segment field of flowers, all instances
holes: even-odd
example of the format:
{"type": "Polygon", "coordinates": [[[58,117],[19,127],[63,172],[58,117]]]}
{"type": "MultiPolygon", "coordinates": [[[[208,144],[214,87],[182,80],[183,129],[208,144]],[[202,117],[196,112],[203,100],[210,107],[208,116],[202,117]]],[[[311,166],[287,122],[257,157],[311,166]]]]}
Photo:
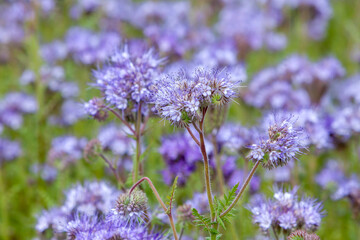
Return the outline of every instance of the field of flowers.
{"type": "Polygon", "coordinates": [[[1,0],[0,8],[0,240],[31,239],[109,240],[128,239],[158,240],[163,239],[223,239],[356,240],[360,238],[360,0],[189,0],[167,1],[95,0],[1,0]]]}

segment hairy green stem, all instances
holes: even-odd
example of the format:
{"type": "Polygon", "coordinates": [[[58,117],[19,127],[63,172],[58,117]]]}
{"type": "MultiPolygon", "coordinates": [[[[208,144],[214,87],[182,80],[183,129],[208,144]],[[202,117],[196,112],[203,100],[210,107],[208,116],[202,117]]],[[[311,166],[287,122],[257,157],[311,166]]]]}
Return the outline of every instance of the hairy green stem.
{"type": "Polygon", "coordinates": [[[103,153],[100,153],[99,156],[105,161],[112,172],[115,176],[119,185],[122,190],[125,190],[125,188],[124,184],[119,175],[117,171],[116,167],[114,167],[114,166],[103,153]]]}
{"type": "Polygon", "coordinates": [[[212,196],[211,187],[211,183],[209,165],[209,161],[206,149],[205,142],[203,127],[203,125],[207,109],[207,107],[202,110],[202,118],[199,122],[199,128],[194,122],[194,125],[195,129],[199,132],[200,138],[200,149],[203,156],[204,164],[204,169],[205,183],[208,200],[210,209],[211,220],[214,221],[215,219],[215,210],[212,196]]]}
{"type": "Polygon", "coordinates": [[[169,212],[168,209],[165,204],[162,200],[158,192],[152,182],[148,177],[143,177],[133,185],[129,192],[129,194],[130,196],[134,189],[144,181],[147,181],[155,196],[162,207],[164,211],[167,215],[169,219],[170,223],[173,233],[175,240],[178,240],[178,238],[172,215],[171,211],[171,207],[169,212]]]}
{"type": "Polygon", "coordinates": [[[239,192],[229,207],[220,214],[220,217],[224,217],[227,213],[229,213],[236,204],[242,195],[245,190],[247,186],[250,182],[256,170],[260,163],[260,161],[257,161],[253,167],[244,183],[241,188],[239,192]]]}

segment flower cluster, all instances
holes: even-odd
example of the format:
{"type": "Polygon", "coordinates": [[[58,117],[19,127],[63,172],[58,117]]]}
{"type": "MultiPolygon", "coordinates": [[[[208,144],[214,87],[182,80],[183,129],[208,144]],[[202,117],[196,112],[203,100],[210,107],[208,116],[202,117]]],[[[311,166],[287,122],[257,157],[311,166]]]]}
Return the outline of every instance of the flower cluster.
{"type": "MultiPolygon", "coordinates": [[[[63,98],[67,98],[76,97],[78,94],[79,89],[76,83],[71,81],[66,81],[65,76],[65,71],[62,66],[50,65],[43,65],[40,70],[40,78],[43,83],[50,91],[55,92],[59,92],[63,98]]],[[[25,85],[35,83],[35,79],[36,77],[34,72],[30,70],[25,70],[20,78],[20,84],[25,85]]]]}
{"type": "Polygon", "coordinates": [[[113,211],[109,214],[108,218],[118,219],[121,218],[125,220],[125,221],[131,219],[143,221],[144,221],[144,223],[147,218],[148,205],[148,201],[145,193],[140,190],[134,190],[130,195],[127,191],[127,193],[123,193],[118,197],[115,208],[111,210],[113,211]]]}
{"type": "MultiPolygon", "coordinates": [[[[75,100],[78,95],[79,89],[78,85],[74,81],[70,81],[66,80],[64,68],[60,66],[56,65],[43,65],[40,69],[40,80],[44,86],[46,86],[47,90],[52,93],[56,92],[60,93],[64,101],[61,102],[61,106],[59,108],[59,113],[53,112],[56,108],[50,113],[54,114],[49,118],[49,123],[57,125],[63,125],[67,126],[76,123],[80,119],[84,118],[85,114],[81,104],[75,100]]],[[[23,72],[20,78],[20,84],[25,85],[35,84],[36,78],[35,73],[31,70],[28,69],[23,72]]]]}
{"type": "Polygon", "coordinates": [[[87,182],[83,185],[77,184],[72,187],[65,192],[65,199],[62,206],[53,208],[49,210],[43,211],[37,216],[37,222],[35,227],[39,234],[43,233],[47,230],[52,230],[55,232],[62,232],[68,223],[74,220],[75,213],[82,214],[90,217],[99,214],[107,214],[115,204],[116,199],[120,192],[115,188],[104,182],[97,182],[87,182]]]}
{"type": "Polygon", "coordinates": [[[117,160],[118,158],[117,164],[119,168],[123,168],[128,171],[131,171],[132,167],[132,157],[134,153],[135,145],[135,141],[127,136],[129,134],[129,130],[123,126],[118,126],[114,124],[108,124],[99,129],[98,137],[97,137],[100,142],[103,149],[110,152],[114,155],[117,160]]]}
{"type": "Polygon", "coordinates": [[[185,185],[189,176],[196,170],[196,164],[202,161],[202,156],[197,146],[188,134],[178,133],[162,138],[162,144],[159,151],[163,158],[166,164],[166,169],[162,170],[163,179],[166,184],[171,185],[176,176],[178,176],[178,183],[181,187],[185,185]]]}
{"type": "Polygon", "coordinates": [[[232,81],[231,77],[228,74],[218,70],[208,70],[203,68],[199,68],[191,75],[182,70],[176,75],[170,75],[158,81],[155,86],[156,90],[153,97],[155,107],[160,116],[171,121],[172,124],[179,126],[187,126],[191,123],[200,119],[201,115],[200,110],[210,106],[222,106],[228,103],[237,96],[236,88],[239,88],[239,81],[232,81]]]}
{"type": "MultiPolygon", "coordinates": [[[[123,110],[127,109],[132,110],[142,103],[148,103],[150,100],[152,88],[155,80],[159,75],[159,68],[163,60],[158,58],[152,49],[148,50],[140,43],[134,42],[124,46],[123,49],[117,51],[110,56],[110,61],[108,65],[102,69],[94,71],[95,82],[95,86],[100,89],[107,104],[113,106],[117,109],[123,110]]],[[[93,106],[95,104],[89,104],[89,106],[93,106]]]]}
{"type": "Polygon", "coordinates": [[[0,8],[0,45],[4,44],[17,43],[17,44],[22,42],[25,36],[25,32],[23,26],[24,23],[29,20],[33,17],[33,12],[25,2],[20,1],[15,3],[9,4],[1,3],[0,8]]]}
{"type": "Polygon", "coordinates": [[[74,136],[68,135],[64,135],[66,136],[61,136],[53,139],[52,141],[51,148],[48,153],[48,160],[50,164],[53,164],[55,160],[60,160],[60,164],[62,168],[64,168],[82,158],[83,149],[84,149],[87,143],[87,139],[85,138],[78,138],[74,136]]]}
{"type": "MultiPolygon", "coordinates": [[[[131,21],[134,25],[141,28],[145,36],[147,36],[157,47],[162,52],[164,52],[170,55],[182,56],[187,52],[192,49],[200,43],[205,41],[209,38],[209,34],[206,28],[203,27],[203,20],[200,16],[195,20],[191,18],[191,4],[187,1],[174,1],[170,2],[164,1],[155,2],[149,1],[140,4],[136,7],[136,11],[131,21]]],[[[201,12],[196,14],[201,15],[201,12]]]]}
{"type": "Polygon", "coordinates": [[[74,27],[69,29],[65,37],[65,42],[69,52],[75,60],[80,62],[84,64],[93,64],[99,62],[105,61],[111,54],[114,50],[120,43],[120,37],[115,33],[111,32],[107,32],[93,33],[92,31],[82,28],[78,27],[74,27]]]}
{"type": "Polygon", "coordinates": [[[297,188],[292,189],[291,191],[277,190],[274,192],[273,199],[266,199],[262,196],[253,199],[252,203],[248,204],[248,209],[253,213],[253,222],[259,226],[264,233],[268,233],[272,228],[279,233],[282,231],[289,234],[292,230],[301,229],[303,228],[309,231],[315,231],[320,225],[323,214],[322,209],[322,205],[314,199],[303,197],[300,201],[296,194],[297,188]]]}
{"type": "Polygon", "coordinates": [[[303,148],[305,148],[304,140],[304,133],[301,128],[295,127],[293,118],[289,117],[286,119],[281,120],[276,118],[273,119],[268,122],[268,136],[265,138],[261,138],[258,143],[254,144],[250,147],[251,151],[249,154],[249,158],[254,161],[261,161],[263,167],[270,170],[279,166],[283,166],[287,164],[291,159],[296,159],[296,155],[300,153],[303,148]]]}
{"type": "Polygon", "coordinates": [[[14,160],[15,159],[21,155],[22,151],[19,143],[15,141],[11,141],[4,138],[0,138],[0,166],[1,166],[3,162],[8,161],[14,160]]]}
{"type": "Polygon", "coordinates": [[[245,53],[252,49],[257,50],[263,47],[266,47],[272,50],[281,50],[286,46],[287,41],[285,36],[276,32],[276,28],[280,23],[281,16],[269,13],[260,6],[259,1],[229,1],[224,7],[219,14],[219,20],[216,26],[217,31],[225,38],[230,38],[236,42],[240,52],[245,53]],[[232,24],[236,22],[236,27],[232,24]]]}
{"type": "Polygon", "coordinates": [[[248,128],[236,123],[231,123],[229,122],[222,125],[216,137],[217,144],[218,144],[220,149],[224,149],[232,153],[240,153],[248,148],[252,143],[256,141],[256,136],[259,134],[255,128],[248,128]]]}
{"type": "Polygon", "coordinates": [[[37,104],[35,98],[32,96],[24,93],[18,92],[12,92],[5,95],[3,99],[0,100],[0,130],[3,126],[7,126],[13,129],[18,129],[22,126],[23,120],[23,114],[33,113],[37,111],[37,104]]]}
{"type": "Polygon", "coordinates": [[[305,107],[309,107],[311,103],[316,104],[320,102],[328,87],[329,83],[344,76],[345,72],[342,66],[335,58],[331,57],[326,58],[314,63],[310,62],[306,57],[297,55],[292,55],[276,66],[265,69],[255,75],[250,84],[247,92],[244,97],[247,103],[259,108],[272,108],[286,110],[297,110],[305,107]]]}
{"type": "Polygon", "coordinates": [[[85,215],[77,215],[72,221],[68,222],[64,229],[65,232],[67,233],[68,239],[72,240],[103,239],[126,239],[143,240],[141,239],[157,240],[166,239],[162,233],[155,232],[149,231],[146,225],[136,223],[117,220],[102,219],[94,216],[90,217],[85,215]]]}
{"type": "Polygon", "coordinates": [[[346,176],[343,170],[341,165],[337,161],[333,160],[329,160],[324,168],[320,171],[316,177],[316,181],[322,188],[327,189],[331,189],[333,192],[332,196],[331,196],[333,200],[339,200],[345,198],[349,199],[351,203],[355,216],[359,216],[360,212],[360,179],[354,174],[349,177],[346,176]]]}

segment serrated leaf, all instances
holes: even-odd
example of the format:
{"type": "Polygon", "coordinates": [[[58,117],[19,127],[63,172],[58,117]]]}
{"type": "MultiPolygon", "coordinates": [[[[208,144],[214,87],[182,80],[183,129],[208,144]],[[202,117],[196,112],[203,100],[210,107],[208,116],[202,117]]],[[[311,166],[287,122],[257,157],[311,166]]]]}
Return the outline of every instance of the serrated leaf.
{"type": "Polygon", "coordinates": [[[204,230],[209,232],[212,227],[211,226],[211,219],[199,214],[197,210],[194,207],[192,210],[193,215],[195,218],[195,220],[193,222],[195,225],[204,227],[204,230]]]}
{"type": "Polygon", "coordinates": [[[166,214],[171,214],[172,206],[173,199],[174,199],[177,186],[178,175],[177,177],[176,175],[176,178],[174,180],[170,194],[167,197],[167,198],[169,201],[167,203],[168,207],[167,208],[166,214]]]}
{"type": "Polygon", "coordinates": [[[227,230],[226,229],[224,222],[221,217],[217,217],[217,221],[223,228],[223,229],[227,230]]]}

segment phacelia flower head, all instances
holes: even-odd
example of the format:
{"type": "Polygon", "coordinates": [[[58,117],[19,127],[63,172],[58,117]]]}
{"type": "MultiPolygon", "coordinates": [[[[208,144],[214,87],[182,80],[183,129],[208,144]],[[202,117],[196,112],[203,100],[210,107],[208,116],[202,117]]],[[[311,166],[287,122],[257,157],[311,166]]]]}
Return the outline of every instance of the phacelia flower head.
{"type": "MultiPolygon", "coordinates": [[[[71,230],[71,229],[76,230],[78,225],[74,223],[80,223],[84,220],[94,223],[93,221],[95,216],[105,215],[109,213],[113,207],[120,192],[114,187],[105,182],[98,182],[95,181],[91,182],[87,182],[84,184],[76,184],[65,192],[65,199],[62,205],[51,209],[42,211],[41,213],[37,215],[37,222],[35,227],[39,234],[49,230],[55,231],[55,233],[67,231],[66,229],[71,230]],[[73,224],[66,225],[71,222],[73,224]]],[[[58,239],[64,239],[63,237],[58,239]]]]}
{"type": "Polygon", "coordinates": [[[299,201],[297,194],[297,187],[290,191],[285,191],[282,189],[276,190],[272,199],[266,199],[262,196],[255,197],[247,208],[253,213],[253,221],[261,228],[264,233],[267,233],[272,227],[278,231],[282,230],[289,233],[293,230],[300,229],[305,229],[308,231],[316,231],[320,225],[323,214],[322,209],[322,205],[314,199],[308,198],[303,198],[299,201]]]}
{"type": "Polygon", "coordinates": [[[184,71],[180,71],[177,75],[170,75],[158,81],[156,84],[153,98],[156,110],[158,111],[159,115],[169,120],[173,124],[179,126],[187,126],[194,121],[201,117],[201,110],[209,106],[222,106],[230,102],[237,94],[236,89],[239,85],[239,81],[232,81],[230,75],[216,69],[210,70],[202,68],[197,68],[193,74],[191,75],[184,71]]]}
{"type": "Polygon", "coordinates": [[[96,98],[94,98],[88,101],[89,102],[84,103],[84,108],[86,113],[99,121],[102,121],[107,119],[108,113],[105,105],[102,99],[96,98]]]}
{"type": "Polygon", "coordinates": [[[123,48],[113,53],[110,57],[109,64],[102,69],[94,71],[95,83],[94,85],[101,90],[106,104],[115,107],[116,109],[123,110],[136,108],[137,104],[146,103],[150,101],[152,86],[155,80],[159,75],[159,68],[164,59],[158,58],[153,49],[148,50],[144,46],[137,42],[135,42],[124,46],[123,48]]]}
{"type": "Polygon", "coordinates": [[[320,238],[314,233],[309,233],[304,230],[297,230],[293,232],[287,237],[287,240],[320,240],[320,238]]]}
{"type": "Polygon", "coordinates": [[[119,196],[117,200],[115,208],[112,211],[111,216],[112,218],[135,219],[146,220],[147,216],[146,211],[147,213],[148,205],[148,201],[145,193],[140,190],[134,190],[131,194],[127,193],[124,193],[119,196]]]}
{"type": "Polygon", "coordinates": [[[268,136],[262,139],[257,143],[250,146],[251,151],[249,154],[249,158],[256,162],[257,161],[261,161],[263,167],[269,170],[279,166],[283,166],[287,164],[290,160],[295,159],[297,154],[302,153],[301,149],[305,148],[304,141],[303,142],[304,135],[304,131],[300,128],[294,126],[294,118],[290,117],[282,120],[271,120],[268,129],[268,136]]]}

